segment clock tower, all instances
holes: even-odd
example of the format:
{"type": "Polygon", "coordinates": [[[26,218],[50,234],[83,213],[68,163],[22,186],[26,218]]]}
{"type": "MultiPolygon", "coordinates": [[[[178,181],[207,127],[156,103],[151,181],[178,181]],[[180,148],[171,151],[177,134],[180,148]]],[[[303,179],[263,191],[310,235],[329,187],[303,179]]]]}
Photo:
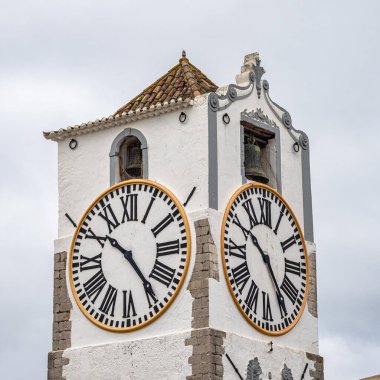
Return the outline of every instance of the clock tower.
{"type": "Polygon", "coordinates": [[[318,353],[318,324],[316,278],[316,248],[314,244],[308,136],[293,126],[290,114],[270,97],[269,82],[263,78],[264,72],[258,53],[248,54],[234,84],[218,87],[190,62],[184,51],[178,64],[111,116],[83,124],[44,133],[45,138],[58,142],[58,179],[59,193],[58,236],[54,244],[54,288],[53,343],[48,362],[48,379],[185,379],[192,380],[215,379],[323,379],[323,360],[318,353]]]}

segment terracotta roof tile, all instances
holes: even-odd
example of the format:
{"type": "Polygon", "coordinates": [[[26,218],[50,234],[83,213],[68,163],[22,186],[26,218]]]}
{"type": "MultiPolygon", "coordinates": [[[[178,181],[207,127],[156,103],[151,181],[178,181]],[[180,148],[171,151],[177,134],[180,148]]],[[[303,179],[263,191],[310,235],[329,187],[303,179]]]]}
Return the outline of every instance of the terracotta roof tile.
{"type": "Polygon", "coordinates": [[[171,102],[172,100],[176,101],[180,98],[185,99],[194,99],[194,97],[210,92],[216,91],[218,87],[197,68],[189,62],[184,51],[183,52],[178,64],[175,66],[164,75],[125,105],[115,112],[114,116],[144,108],[150,108],[158,103],[171,102]]]}

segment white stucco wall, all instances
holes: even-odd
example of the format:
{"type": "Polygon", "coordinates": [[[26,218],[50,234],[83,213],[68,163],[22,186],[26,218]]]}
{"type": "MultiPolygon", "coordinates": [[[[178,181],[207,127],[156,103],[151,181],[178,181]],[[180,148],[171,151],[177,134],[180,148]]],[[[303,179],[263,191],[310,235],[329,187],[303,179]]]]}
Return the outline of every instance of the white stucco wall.
{"type": "Polygon", "coordinates": [[[63,377],[72,380],[103,380],[107,379],[118,380],[139,380],[144,379],[167,380],[173,380],[184,379],[191,374],[191,366],[188,362],[188,358],[192,355],[192,346],[185,346],[184,342],[190,335],[190,333],[182,333],[180,334],[173,334],[152,338],[120,343],[79,348],[72,348],[65,351],[64,357],[69,359],[69,364],[64,367],[63,372],[63,377]]]}
{"type": "MultiPolygon", "coordinates": [[[[255,90],[249,97],[234,102],[226,110],[217,112],[218,162],[218,210],[208,210],[209,189],[208,136],[208,115],[207,96],[198,97],[193,106],[186,109],[187,119],[183,125],[178,121],[179,111],[76,137],[79,144],[75,151],[68,147],[69,140],[59,141],[59,223],[58,238],[55,243],[55,252],[68,251],[74,228],[65,216],[66,211],[77,223],[88,206],[110,183],[109,154],[112,143],[116,136],[126,128],[135,128],[144,134],[148,145],[148,165],[149,179],[160,183],[169,188],[183,203],[195,185],[196,190],[186,209],[192,233],[192,258],[185,282],[175,301],[163,315],[151,325],[139,330],[122,334],[103,330],[90,323],[79,309],[69,290],[73,308],[71,315],[72,327],[72,348],[64,352],[71,362],[63,371],[68,379],[140,379],[146,377],[145,366],[152,363],[149,373],[163,373],[158,379],[184,378],[192,372],[187,360],[191,355],[191,347],[185,347],[184,343],[191,330],[192,299],[187,288],[194,263],[196,243],[193,221],[206,217],[210,218],[211,231],[218,251],[218,265],[220,281],[210,279],[210,326],[228,333],[225,341],[226,351],[239,353],[235,363],[241,368],[246,368],[248,361],[258,355],[263,371],[272,371],[273,379],[280,378],[273,375],[281,369],[285,361],[292,370],[294,378],[300,378],[306,360],[303,351],[318,353],[317,319],[311,315],[306,307],[298,325],[283,337],[269,337],[260,333],[247,323],[235,305],[227,287],[221,263],[220,248],[221,220],[228,201],[237,188],[242,185],[241,168],[240,114],[245,108],[249,111],[259,108],[280,127],[281,149],[282,194],[293,210],[303,228],[303,207],[301,165],[301,152],[293,152],[293,141],[282,123],[268,107],[263,96],[259,100],[255,90]],[[266,351],[269,340],[273,342],[274,352],[269,356],[266,351]],[[227,126],[222,122],[222,116],[227,111],[231,120],[227,126]],[[110,364],[103,368],[105,359],[110,364]]],[[[225,379],[235,378],[236,374],[224,357],[225,379]]]]}
{"type": "Polygon", "coordinates": [[[148,143],[148,165],[149,179],[160,183],[170,188],[183,204],[194,186],[198,187],[186,211],[188,212],[207,207],[208,197],[208,177],[207,102],[202,102],[186,109],[187,119],[185,123],[181,124],[178,119],[180,111],[173,112],[142,120],[136,122],[83,135],[77,136],[78,146],[74,151],[68,147],[69,139],[64,140],[59,142],[58,159],[59,212],[58,238],[73,234],[73,227],[65,215],[66,211],[74,221],[78,222],[86,209],[95,198],[110,185],[110,162],[109,155],[112,143],[116,136],[126,128],[134,128],[142,132],[148,143]]]}
{"type": "Polygon", "coordinates": [[[76,137],[78,144],[77,149],[71,150],[68,146],[69,139],[59,142],[59,237],[55,242],[55,252],[69,251],[74,228],[65,216],[66,211],[77,223],[90,203],[110,185],[109,152],[114,139],[125,127],[137,129],[144,134],[148,145],[148,163],[149,179],[160,183],[169,188],[183,204],[194,186],[197,188],[186,209],[191,230],[192,242],[192,255],[188,273],[182,288],[174,302],[162,316],[152,324],[142,329],[124,334],[110,332],[99,328],[87,320],[78,307],[69,290],[69,294],[73,307],[71,315],[72,327],[71,343],[73,348],[117,342],[131,341],[164,334],[191,330],[191,312],[192,298],[186,289],[190,278],[194,262],[196,245],[194,227],[191,212],[208,207],[208,172],[207,105],[207,97],[191,108],[185,109],[187,120],[183,125],[178,121],[179,111],[121,126],[76,137]]]}

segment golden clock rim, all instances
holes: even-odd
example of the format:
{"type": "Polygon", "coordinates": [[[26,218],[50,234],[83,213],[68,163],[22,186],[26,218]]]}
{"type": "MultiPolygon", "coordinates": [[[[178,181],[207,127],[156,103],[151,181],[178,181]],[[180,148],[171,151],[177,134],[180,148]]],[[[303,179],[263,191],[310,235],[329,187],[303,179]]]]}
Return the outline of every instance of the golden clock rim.
{"type": "Polygon", "coordinates": [[[250,182],[239,187],[230,198],[225,209],[222,221],[221,229],[220,252],[222,259],[223,272],[228,286],[229,291],[236,306],[247,322],[257,330],[269,336],[280,336],[285,334],[294,328],[299,321],[304,311],[307,301],[309,289],[309,274],[308,253],[306,248],[306,244],[301,227],[292,209],[282,196],[276,190],[269,186],[258,182],[250,182]],[[259,187],[268,190],[274,194],[284,203],[294,220],[300,235],[305,255],[306,267],[306,287],[305,294],[301,308],[295,320],[286,328],[276,332],[267,330],[255,324],[246,314],[239,303],[236,298],[229,280],[226,265],[224,251],[224,234],[226,221],[231,207],[237,196],[247,189],[252,187],[259,187]]]}
{"type": "Polygon", "coordinates": [[[191,234],[188,219],[184,208],[172,191],[160,183],[145,179],[134,179],[120,182],[108,188],[95,198],[87,208],[77,226],[71,242],[68,263],[69,277],[71,292],[75,300],[77,305],[86,318],[99,327],[108,331],[121,333],[126,332],[132,332],[147,326],[156,320],[164,314],[174,301],[182,287],[187,274],[191,258],[191,234]],[[142,184],[152,186],[162,191],[170,197],[177,207],[183,219],[186,231],[187,247],[186,259],[182,276],[178,285],[172,296],[162,309],[150,319],[138,325],[122,328],[110,327],[98,321],[89,314],[80,301],[73,282],[72,261],[74,246],[76,240],[81,227],[91,209],[106,195],[116,189],[130,184],[142,184]]]}

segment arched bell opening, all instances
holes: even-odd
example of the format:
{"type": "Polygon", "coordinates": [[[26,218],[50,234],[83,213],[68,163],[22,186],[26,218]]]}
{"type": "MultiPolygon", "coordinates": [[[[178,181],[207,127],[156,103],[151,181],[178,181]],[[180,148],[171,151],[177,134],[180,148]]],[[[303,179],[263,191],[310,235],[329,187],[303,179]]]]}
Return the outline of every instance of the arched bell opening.
{"type": "Polygon", "coordinates": [[[119,149],[119,176],[121,181],[126,180],[132,179],[143,178],[143,164],[141,144],[140,140],[135,136],[127,136],[122,142],[119,149]]]}
{"type": "Polygon", "coordinates": [[[141,178],[148,179],[148,156],[147,141],[144,135],[139,130],[132,128],[127,128],[117,135],[112,144],[109,155],[110,157],[110,185],[126,180],[141,178]]]}

